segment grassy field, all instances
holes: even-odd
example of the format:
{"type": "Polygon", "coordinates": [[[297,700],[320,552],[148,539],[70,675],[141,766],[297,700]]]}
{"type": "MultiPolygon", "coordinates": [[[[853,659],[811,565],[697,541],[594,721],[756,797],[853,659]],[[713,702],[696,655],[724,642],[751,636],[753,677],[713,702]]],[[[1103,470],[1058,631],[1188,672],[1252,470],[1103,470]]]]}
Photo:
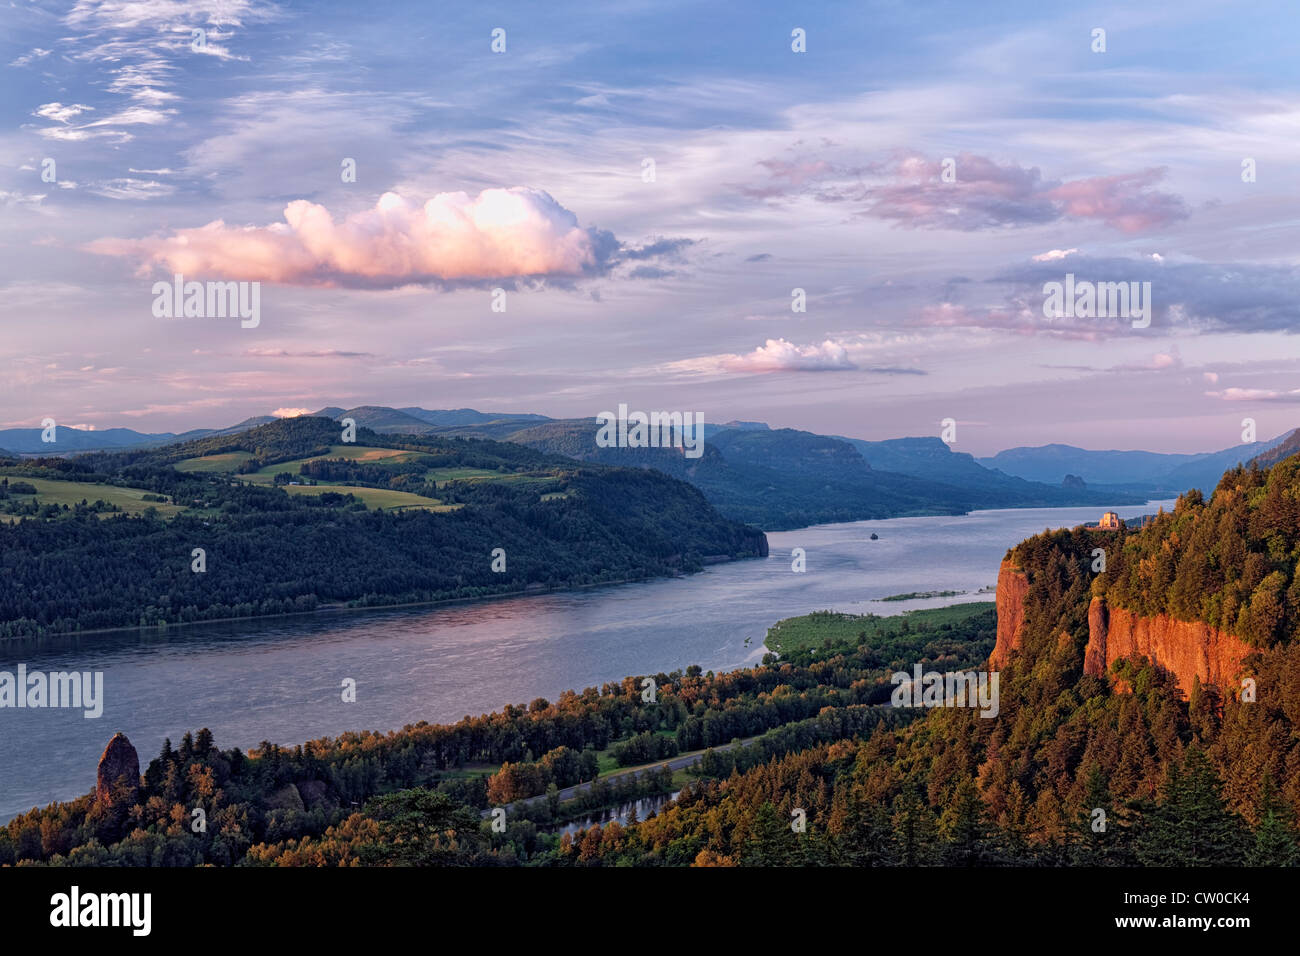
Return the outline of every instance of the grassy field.
{"type": "Polygon", "coordinates": [[[186,473],[233,473],[238,466],[253,457],[250,453],[243,451],[236,451],[227,453],[206,456],[184,460],[175,464],[176,470],[186,473]]]}
{"type": "Polygon", "coordinates": [[[289,494],[302,495],[318,495],[328,492],[335,492],[341,494],[351,494],[363,502],[370,508],[399,509],[418,508],[440,512],[456,510],[462,505],[447,505],[435,500],[406,492],[336,484],[283,486],[289,494]]]}
{"type": "MultiPolygon", "coordinates": [[[[84,500],[92,504],[97,498],[118,506],[127,513],[141,513],[152,506],[162,517],[171,517],[185,509],[175,505],[143,501],[143,495],[150,493],[142,489],[126,488],[109,485],[20,477],[11,477],[11,481],[24,481],[37,488],[36,496],[14,496],[21,500],[29,500],[33,497],[42,505],[51,504],[72,506],[84,500]]],[[[17,520],[17,516],[0,516],[8,520],[17,520]]]]}
{"type": "Polygon", "coordinates": [[[435,481],[440,485],[448,481],[487,478],[499,478],[503,477],[498,471],[464,467],[445,467],[441,468],[430,468],[426,473],[426,480],[435,481]]]}
{"type": "MultiPolygon", "coordinates": [[[[398,462],[412,461],[422,457],[421,453],[368,446],[342,444],[331,446],[328,454],[301,458],[267,466],[253,473],[239,476],[243,480],[256,484],[271,485],[277,473],[298,474],[302,464],[324,458],[341,459],[363,462],[389,461],[398,462]]],[[[254,456],[244,450],[187,459],[173,465],[177,470],[188,473],[234,473],[237,467],[254,456]]]]}
{"type": "Polygon", "coordinates": [[[253,473],[239,476],[241,480],[261,485],[271,485],[276,474],[283,473],[298,475],[303,464],[310,461],[341,458],[361,462],[376,462],[381,461],[404,462],[421,458],[420,453],[366,446],[346,445],[331,446],[328,454],[302,458],[266,466],[253,473]]]}
{"type": "Polygon", "coordinates": [[[945,624],[957,625],[993,608],[993,602],[970,602],[939,608],[918,610],[895,616],[857,615],[823,611],[783,620],[771,627],[764,642],[767,648],[778,653],[787,653],[800,649],[822,647],[828,639],[832,645],[857,645],[860,635],[866,634],[867,643],[873,644],[899,634],[905,621],[911,630],[936,629],[945,624]]]}

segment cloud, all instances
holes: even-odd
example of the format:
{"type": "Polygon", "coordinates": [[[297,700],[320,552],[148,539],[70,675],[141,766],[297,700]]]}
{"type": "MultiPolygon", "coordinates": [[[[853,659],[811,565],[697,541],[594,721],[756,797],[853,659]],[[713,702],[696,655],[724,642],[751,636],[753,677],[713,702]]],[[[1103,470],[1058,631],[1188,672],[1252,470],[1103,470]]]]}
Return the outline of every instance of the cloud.
{"type": "Polygon", "coordinates": [[[672,363],[669,367],[680,371],[693,372],[748,372],[852,370],[858,368],[850,359],[844,345],[829,339],[819,344],[800,346],[780,338],[766,340],[765,344],[746,354],[725,354],[688,359],[672,363]]]}
{"type": "Polygon", "coordinates": [[[82,104],[70,104],[65,106],[59,102],[51,102],[40,106],[34,111],[33,115],[52,120],[66,125],[73,118],[87,111],[93,111],[94,107],[82,104]]]}
{"type": "Polygon", "coordinates": [[[849,203],[859,207],[859,215],[886,220],[911,228],[969,231],[1045,224],[1065,220],[1096,220],[1125,233],[1144,232],[1188,217],[1189,211],[1181,197],[1151,188],[1164,177],[1164,168],[1151,168],[1124,174],[1086,178],[1069,182],[1045,181],[1038,167],[1022,167],[1014,163],[1000,164],[986,157],[965,153],[953,158],[953,181],[944,182],[945,160],[932,160],[915,153],[900,153],[891,159],[858,165],[836,164],[821,160],[768,160],[758,163],[769,172],[769,181],[761,187],[742,187],[742,193],[755,198],[782,198],[794,195],[809,195],[821,202],[849,203]]]}
{"type": "Polygon", "coordinates": [[[1232,387],[1219,391],[1206,391],[1205,396],[1232,402],[1244,401],[1278,403],[1300,403],[1300,389],[1286,390],[1232,387]]]}
{"type": "MultiPolygon", "coordinates": [[[[521,277],[576,277],[599,273],[613,261],[619,246],[610,234],[579,227],[576,216],[543,191],[522,187],[485,189],[473,198],[463,192],[442,193],[417,206],[394,192],[385,193],[374,207],[337,221],[326,207],[303,199],[287,204],[283,221],[265,226],[231,226],[219,219],[201,227],[177,230],[173,235],[140,239],[105,238],[89,243],[90,252],[139,259],[146,274],[152,266],[189,275],[287,284],[387,288],[416,283],[464,282],[521,277]]],[[[650,256],[642,249],[634,257],[650,256]]]]}
{"type": "MultiPolygon", "coordinates": [[[[1293,265],[1156,260],[1149,256],[1108,258],[1071,256],[1068,269],[1080,282],[1151,282],[1152,328],[1190,333],[1199,332],[1251,333],[1300,331],[1300,268],[1293,265]]],[[[1045,318],[1042,314],[1044,282],[1063,282],[1065,272],[1059,263],[1024,263],[992,278],[993,283],[1005,282],[1013,285],[1004,305],[989,310],[1002,316],[1013,311],[1013,325],[1028,330],[1091,333],[1088,337],[1134,333],[1127,319],[1045,318]]]]}
{"type": "Polygon", "coordinates": [[[1181,358],[1175,353],[1162,353],[1156,353],[1149,359],[1143,362],[1122,363],[1111,367],[1110,371],[1159,371],[1167,369],[1177,369],[1182,368],[1181,358]]]}
{"type": "Polygon", "coordinates": [[[657,237],[653,241],[637,247],[627,246],[621,250],[621,257],[630,260],[639,260],[658,257],[677,257],[684,250],[697,242],[688,238],[671,238],[657,237]]]}
{"type": "Polygon", "coordinates": [[[294,418],[309,414],[314,410],[307,408],[278,408],[270,413],[274,418],[294,418]]]}
{"type": "Polygon", "coordinates": [[[678,274],[675,270],[671,270],[656,266],[640,266],[633,268],[629,273],[629,277],[637,279],[656,279],[669,278],[678,274]]]}
{"type": "MultiPolygon", "coordinates": [[[[63,141],[81,141],[96,138],[106,138],[118,143],[128,142],[133,138],[132,134],[116,127],[136,125],[147,125],[154,126],[164,124],[176,111],[134,106],[97,120],[79,125],[72,125],[67,120],[90,107],[71,106],[59,109],[45,118],[54,118],[65,125],[41,128],[38,132],[45,138],[63,141]]],[[[60,107],[60,103],[53,103],[40,108],[60,107]]]]}
{"type": "Polygon", "coordinates": [[[25,206],[31,208],[38,207],[48,194],[32,194],[22,193],[0,189],[0,206],[25,206]]]}
{"type": "Polygon", "coordinates": [[[1070,255],[1078,252],[1078,248],[1071,248],[1067,250],[1062,250],[1054,249],[1044,253],[1033,256],[1031,261],[1042,262],[1055,261],[1064,259],[1070,255]]]}
{"type": "Polygon", "coordinates": [[[52,51],[48,49],[44,49],[39,47],[35,47],[27,54],[20,56],[9,63],[8,66],[19,67],[26,66],[37,60],[49,55],[52,51]]]}
{"type": "Polygon", "coordinates": [[[1186,218],[1189,213],[1183,200],[1174,194],[1151,191],[1150,187],[1163,178],[1164,170],[1153,168],[1130,174],[1096,177],[1067,183],[1050,190],[1045,194],[1052,200],[1062,204],[1062,215],[1067,218],[1099,219],[1108,225],[1126,233],[1142,232],[1186,218]]]}
{"type": "Polygon", "coordinates": [[[273,19],[276,14],[276,5],[248,0],[115,0],[111,3],[100,0],[78,0],[63,20],[70,26],[101,31],[184,29],[187,35],[190,24],[211,24],[221,26],[238,26],[251,21],[273,19]]]}
{"type": "Polygon", "coordinates": [[[373,358],[374,354],[369,352],[347,351],[334,349],[299,351],[291,351],[281,348],[252,348],[243,350],[241,354],[246,357],[269,358],[373,358]]]}
{"type": "MultiPolygon", "coordinates": [[[[127,97],[133,105],[86,126],[69,126],[70,115],[42,116],[61,124],[38,130],[43,137],[60,141],[103,139],[119,144],[132,141],[133,135],[123,127],[140,124],[155,126],[167,123],[176,111],[159,109],[181,97],[167,88],[184,69],[179,62],[202,54],[222,60],[245,59],[218,42],[232,38],[235,31],[256,23],[267,23],[283,18],[286,14],[274,4],[260,0],[77,0],[61,20],[68,35],[59,37],[65,61],[88,64],[97,72],[95,86],[111,77],[105,88],[111,94],[127,97]],[[192,43],[194,29],[205,30],[205,46],[195,47],[192,43]]],[[[50,51],[38,48],[10,63],[22,67],[48,55],[50,51]]]]}
{"type": "Polygon", "coordinates": [[[1183,363],[1176,349],[1169,352],[1156,353],[1144,361],[1120,363],[1107,367],[1100,367],[1083,364],[1068,365],[1058,364],[1045,364],[1040,367],[1053,369],[1086,372],[1162,371],[1168,369],[1183,369],[1183,363]]]}
{"type": "Polygon", "coordinates": [[[144,180],[131,177],[123,177],[86,185],[87,191],[110,199],[150,199],[168,196],[176,192],[176,186],[151,180],[144,180]]]}

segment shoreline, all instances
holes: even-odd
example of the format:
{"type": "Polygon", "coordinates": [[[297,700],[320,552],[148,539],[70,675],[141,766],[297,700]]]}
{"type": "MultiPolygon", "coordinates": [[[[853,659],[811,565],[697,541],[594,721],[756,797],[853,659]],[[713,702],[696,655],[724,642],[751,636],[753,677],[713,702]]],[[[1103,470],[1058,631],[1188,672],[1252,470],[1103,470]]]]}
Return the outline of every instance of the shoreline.
{"type": "MultiPolygon", "coordinates": [[[[167,632],[174,628],[191,628],[206,625],[267,621],[289,618],[306,618],[317,614],[435,607],[496,601],[512,598],[578,592],[596,588],[685,577],[689,573],[677,572],[672,574],[597,582],[590,584],[505,592],[478,596],[352,607],[344,605],[323,605],[311,610],[239,617],[227,617],[144,626],[138,625],[56,632],[38,635],[23,635],[0,638],[0,648],[7,648],[22,642],[64,641],[83,636],[137,632],[141,634],[167,632]]],[[[763,535],[789,533],[802,530],[917,517],[962,517],[980,513],[1037,510],[1033,508],[1010,508],[980,509],[952,514],[922,514],[822,523],[785,530],[763,530],[763,535]]],[[[711,565],[762,558],[762,554],[737,558],[709,555],[701,558],[702,570],[690,574],[701,573],[711,565]]],[[[1143,507],[1177,499],[1150,499],[1143,506],[1133,505],[1117,506],[1124,508],[1143,507]]],[[[1063,506],[1072,508],[1089,506],[1063,506]]]]}
{"type": "Polygon", "coordinates": [[[0,647],[7,648],[21,642],[65,641],[84,636],[136,633],[143,635],[162,633],[175,629],[241,622],[258,622],[289,618],[306,618],[315,615],[407,609],[493,602],[508,599],[577,592],[598,588],[681,578],[704,572],[711,565],[758,559],[760,555],[723,559],[715,555],[704,561],[700,570],[559,587],[548,587],[496,593],[471,597],[449,598],[423,601],[355,606],[332,604],[319,606],[311,610],[236,617],[228,617],[140,626],[141,625],[54,632],[38,635],[22,635],[0,638],[0,647]]]}

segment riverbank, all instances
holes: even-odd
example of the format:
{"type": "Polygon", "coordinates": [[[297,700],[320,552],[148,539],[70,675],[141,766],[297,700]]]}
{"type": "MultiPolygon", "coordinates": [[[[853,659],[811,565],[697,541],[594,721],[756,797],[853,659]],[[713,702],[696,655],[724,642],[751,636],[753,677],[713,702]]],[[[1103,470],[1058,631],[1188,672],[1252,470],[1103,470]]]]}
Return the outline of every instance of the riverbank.
{"type": "MultiPolygon", "coordinates": [[[[385,732],[423,721],[442,724],[573,689],[596,688],[629,675],[655,675],[695,665],[718,673],[761,663],[764,637],[775,622],[825,609],[856,615],[962,602],[994,579],[1007,548],[1047,527],[1074,526],[1098,515],[1093,508],[985,511],[957,517],[887,519],[771,533],[769,558],[718,563],[699,573],[531,594],[515,593],[438,605],[366,608],[370,615],[329,611],[97,634],[77,632],[8,644],[4,657],[25,662],[29,672],[103,671],[104,717],[95,721],[70,710],[6,709],[0,741],[0,817],[87,792],[106,739],[119,729],[147,750],[205,726],[228,746],[255,747],[264,740],[293,744],[363,729],[385,732]],[[888,595],[949,589],[971,592],[958,597],[875,603],[888,595]],[[356,702],[343,703],[339,686],[346,677],[356,681],[356,702]],[[796,547],[806,550],[806,573],[793,572],[791,554],[796,547]]],[[[1155,509],[1138,506],[1119,509],[1123,518],[1155,509]]]]}
{"type": "Polygon", "coordinates": [[[218,618],[143,626],[129,626],[71,631],[60,631],[37,635],[23,635],[0,638],[0,647],[8,647],[15,643],[56,641],[87,636],[135,633],[147,634],[183,628],[195,628],[207,625],[227,625],[232,623],[270,621],[365,611],[389,611],[479,604],[518,598],[580,592],[629,584],[688,578],[703,572],[713,565],[765,559],[761,554],[737,558],[714,555],[701,560],[703,567],[698,571],[594,582],[589,584],[551,587],[529,585],[522,589],[475,596],[393,604],[369,604],[363,605],[327,604],[305,611],[218,618]]]}

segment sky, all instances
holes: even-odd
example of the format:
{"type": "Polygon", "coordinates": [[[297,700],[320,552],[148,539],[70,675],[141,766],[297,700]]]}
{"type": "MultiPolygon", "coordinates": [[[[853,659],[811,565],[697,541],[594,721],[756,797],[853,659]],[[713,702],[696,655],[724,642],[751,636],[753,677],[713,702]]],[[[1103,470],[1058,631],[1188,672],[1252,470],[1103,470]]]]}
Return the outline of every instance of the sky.
{"type": "Polygon", "coordinates": [[[1250,418],[1262,440],[1299,426],[1300,63],[1294,3],[1235,4],[847,3],[273,3],[260,0],[77,0],[0,6],[0,427],[126,427],[153,432],[227,426],[252,415],[374,404],[590,417],[620,404],[871,439],[940,434],[945,418],[957,422],[953,450],[985,455],[1010,447],[1053,443],[1191,453],[1237,445],[1250,418]],[[156,316],[154,284],[180,273],[187,282],[259,282],[260,319],[156,316]],[[1044,314],[1044,285],[1078,281],[1150,283],[1151,321],[1044,314]]]}

